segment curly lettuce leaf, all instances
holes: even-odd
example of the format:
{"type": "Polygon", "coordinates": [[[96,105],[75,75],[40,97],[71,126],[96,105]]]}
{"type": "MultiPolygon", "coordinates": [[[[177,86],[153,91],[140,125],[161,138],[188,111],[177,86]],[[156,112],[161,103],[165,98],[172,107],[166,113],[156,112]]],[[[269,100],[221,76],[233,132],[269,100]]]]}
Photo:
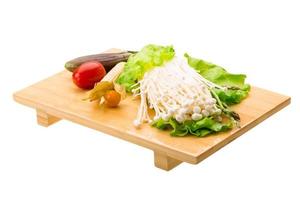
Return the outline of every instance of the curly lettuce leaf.
{"type": "Polygon", "coordinates": [[[248,96],[248,94],[250,90],[250,86],[249,84],[245,84],[242,88],[238,89],[230,89],[226,90],[214,89],[214,91],[218,96],[222,102],[224,102],[228,105],[238,104],[239,103],[248,96]]]}
{"type": "Polygon", "coordinates": [[[215,121],[212,117],[206,117],[202,119],[197,121],[189,120],[182,123],[177,122],[175,119],[171,118],[170,120],[166,121],[160,118],[152,123],[152,126],[163,130],[170,129],[172,130],[170,134],[172,136],[181,136],[179,137],[185,136],[189,134],[194,135],[199,137],[203,137],[217,132],[226,131],[232,128],[233,126],[232,120],[226,123],[223,122],[223,123],[215,121]]]}
{"type": "Polygon", "coordinates": [[[223,68],[212,63],[207,62],[203,60],[197,59],[190,56],[186,53],[184,56],[188,59],[188,64],[196,70],[200,74],[205,78],[210,81],[219,85],[222,86],[228,87],[229,89],[225,91],[217,89],[215,89],[215,92],[219,97],[221,101],[229,105],[240,103],[243,99],[247,97],[250,90],[250,85],[245,83],[246,75],[242,74],[232,74],[228,72],[223,68]]]}
{"type": "Polygon", "coordinates": [[[163,65],[166,62],[170,60],[174,57],[175,53],[175,51],[172,46],[162,46],[150,44],[142,48],[142,50],[135,54],[129,57],[129,58],[125,66],[123,71],[120,75],[117,80],[117,83],[124,86],[125,87],[127,92],[131,92],[132,88],[133,85],[138,82],[138,80],[142,79],[144,74],[155,67],[163,65]]]}

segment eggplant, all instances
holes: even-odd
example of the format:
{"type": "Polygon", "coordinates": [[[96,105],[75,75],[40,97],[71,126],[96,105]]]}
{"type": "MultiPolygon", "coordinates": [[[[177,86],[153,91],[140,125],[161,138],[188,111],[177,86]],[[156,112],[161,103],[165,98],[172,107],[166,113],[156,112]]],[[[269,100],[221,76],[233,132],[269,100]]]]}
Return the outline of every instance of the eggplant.
{"type": "Polygon", "coordinates": [[[66,61],[65,67],[68,71],[72,72],[79,67],[82,63],[92,61],[96,61],[101,63],[104,67],[106,71],[107,72],[111,70],[114,66],[120,62],[126,62],[130,56],[137,52],[134,51],[121,51],[123,52],[109,53],[103,53],[91,55],[84,56],[73,59],[67,62],[66,61]]]}

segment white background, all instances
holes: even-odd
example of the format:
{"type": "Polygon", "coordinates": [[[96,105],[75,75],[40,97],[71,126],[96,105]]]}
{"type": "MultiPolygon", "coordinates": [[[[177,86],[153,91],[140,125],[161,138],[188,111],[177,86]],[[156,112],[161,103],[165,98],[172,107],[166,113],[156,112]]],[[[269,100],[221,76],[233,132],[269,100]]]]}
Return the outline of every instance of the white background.
{"type": "Polygon", "coordinates": [[[300,41],[300,7],[296,1],[188,1],[117,1],[35,1],[31,0],[23,1],[6,0],[0,2],[0,116],[1,120],[0,139],[0,200],[21,199],[39,200],[58,199],[215,199],[300,199],[299,189],[300,181],[299,93],[300,41]],[[97,53],[112,47],[136,50],[149,43],[164,44],[173,44],[179,53],[188,51],[191,55],[205,59],[226,67],[230,72],[239,72],[247,74],[249,83],[288,95],[292,97],[292,104],[231,143],[198,165],[183,164],[168,173],[153,167],[153,155],[151,151],[132,144],[67,121],[62,121],[48,128],[41,127],[36,124],[35,111],[15,103],[12,99],[13,92],[49,76],[63,69],[65,61],[81,55],[97,53]]]}

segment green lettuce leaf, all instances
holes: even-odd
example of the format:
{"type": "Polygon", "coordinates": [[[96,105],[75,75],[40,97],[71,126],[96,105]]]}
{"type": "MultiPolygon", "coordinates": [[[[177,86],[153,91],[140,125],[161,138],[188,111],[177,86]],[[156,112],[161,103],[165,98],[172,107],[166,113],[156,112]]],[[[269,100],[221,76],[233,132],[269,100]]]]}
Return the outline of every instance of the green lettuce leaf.
{"type": "Polygon", "coordinates": [[[159,120],[153,122],[152,125],[153,126],[162,130],[171,129],[171,136],[184,136],[188,134],[191,134],[199,137],[203,137],[208,135],[214,133],[222,131],[226,131],[232,128],[234,124],[230,121],[226,123],[223,122],[223,123],[215,121],[212,117],[206,117],[202,119],[197,121],[189,120],[182,123],[179,123],[174,119],[173,118],[167,121],[165,121],[162,119],[157,119],[159,120]]]}
{"type": "Polygon", "coordinates": [[[231,105],[240,103],[241,101],[247,97],[250,90],[250,86],[249,84],[245,84],[244,86],[239,89],[230,89],[226,90],[214,89],[215,93],[217,94],[221,101],[226,103],[227,105],[231,105]]]}
{"type": "Polygon", "coordinates": [[[148,71],[154,68],[154,67],[163,65],[166,62],[170,60],[174,57],[175,53],[175,52],[172,46],[162,46],[150,44],[150,45],[145,46],[142,50],[135,54],[129,57],[128,61],[125,65],[123,72],[120,75],[117,80],[117,84],[118,83],[124,86],[125,86],[127,92],[131,92],[132,88],[133,85],[143,78],[143,75],[148,71]]]}
{"type": "Polygon", "coordinates": [[[217,89],[215,89],[215,92],[219,97],[221,101],[229,105],[240,103],[244,98],[246,98],[250,90],[250,86],[249,84],[245,84],[246,75],[242,74],[232,74],[228,72],[223,68],[214,64],[198,59],[192,57],[187,54],[184,55],[187,59],[190,66],[192,67],[205,78],[208,80],[221,86],[225,86],[229,88],[229,89],[225,91],[217,89]]]}

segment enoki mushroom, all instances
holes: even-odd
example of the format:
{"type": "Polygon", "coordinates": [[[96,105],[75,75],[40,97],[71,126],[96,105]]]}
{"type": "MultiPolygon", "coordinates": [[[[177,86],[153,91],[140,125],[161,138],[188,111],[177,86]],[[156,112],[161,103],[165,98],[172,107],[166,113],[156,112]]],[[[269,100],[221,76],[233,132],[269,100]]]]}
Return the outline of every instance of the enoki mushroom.
{"type": "Polygon", "coordinates": [[[210,89],[215,88],[222,89],[226,89],[209,81],[201,76],[199,73],[189,66],[186,60],[175,57],[174,59],[162,66],[155,68],[144,75],[143,79],[136,84],[136,88],[132,90],[133,94],[141,98],[140,104],[137,116],[133,123],[137,128],[144,122],[150,123],[154,120],[155,121],[161,118],[166,121],[172,118],[176,119],[180,123],[181,123],[187,120],[199,120],[205,117],[213,115],[219,115],[223,112],[216,106],[216,101],[211,94],[210,89]],[[155,115],[153,119],[151,119],[148,113],[148,108],[154,109],[155,115]]]}

